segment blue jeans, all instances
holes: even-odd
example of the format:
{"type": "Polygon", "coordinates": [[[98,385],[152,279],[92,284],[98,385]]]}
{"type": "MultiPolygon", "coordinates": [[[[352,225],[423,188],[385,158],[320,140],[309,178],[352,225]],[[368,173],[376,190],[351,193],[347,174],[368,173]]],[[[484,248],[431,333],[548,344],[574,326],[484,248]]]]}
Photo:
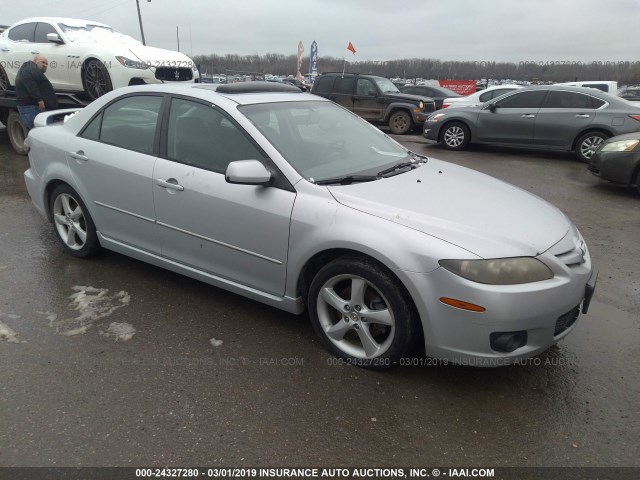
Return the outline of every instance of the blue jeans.
{"type": "Polygon", "coordinates": [[[20,119],[27,132],[34,127],[34,120],[37,115],[41,113],[37,105],[29,105],[23,106],[17,105],[18,110],[20,119]]]}

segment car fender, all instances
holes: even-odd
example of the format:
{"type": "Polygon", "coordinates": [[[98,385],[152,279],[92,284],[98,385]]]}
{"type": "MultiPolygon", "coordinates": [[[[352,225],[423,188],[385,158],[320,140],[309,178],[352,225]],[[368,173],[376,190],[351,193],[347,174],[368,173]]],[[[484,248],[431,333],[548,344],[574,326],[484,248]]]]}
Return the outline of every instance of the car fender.
{"type": "Polygon", "coordinates": [[[406,102],[392,102],[386,106],[386,107],[382,121],[388,121],[391,115],[397,110],[403,110],[407,112],[413,119],[413,109],[418,108],[418,106],[412,103],[406,102]]]}
{"type": "Polygon", "coordinates": [[[335,200],[327,189],[308,183],[302,187],[301,182],[295,186],[307,190],[304,195],[297,195],[291,217],[286,289],[285,295],[295,297],[301,295],[298,289],[304,268],[312,258],[323,252],[342,250],[365,255],[377,261],[392,271],[405,283],[405,273],[428,273],[439,268],[438,260],[442,258],[467,258],[476,257],[472,253],[455,245],[411,228],[341,204],[335,200]]]}

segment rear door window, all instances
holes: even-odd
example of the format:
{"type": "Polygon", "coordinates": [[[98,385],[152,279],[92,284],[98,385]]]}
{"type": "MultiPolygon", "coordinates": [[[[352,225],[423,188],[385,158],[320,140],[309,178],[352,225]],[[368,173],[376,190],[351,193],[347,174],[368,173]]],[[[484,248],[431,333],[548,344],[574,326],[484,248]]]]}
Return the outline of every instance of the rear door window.
{"type": "Polygon", "coordinates": [[[16,26],[9,31],[9,38],[14,41],[27,42],[33,42],[35,33],[36,23],[32,22],[16,26]]]}

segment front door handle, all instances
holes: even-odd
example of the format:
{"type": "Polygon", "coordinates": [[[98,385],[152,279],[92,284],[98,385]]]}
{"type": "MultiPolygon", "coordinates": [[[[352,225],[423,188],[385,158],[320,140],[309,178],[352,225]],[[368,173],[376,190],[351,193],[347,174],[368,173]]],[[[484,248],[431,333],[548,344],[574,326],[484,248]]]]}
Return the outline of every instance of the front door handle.
{"type": "Polygon", "coordinates": [[[31,50],[31,54],[36,55],[40,54],[40,52],[36,50],[32,51],[31,50]]]}
{"type": "Polygon", "coordinates": [[[535,115],[533,114],[524,114],[523,113],[522,118],[535,118],[535,115]]]}
{"type": "Polygon", "coordinates": [[[85,161],[85,162],[89,160],[89,159],[84,153],[82,150],[80,150],[76,152],[69,152],[69,156],[77,160],[85,161]]]}
{"type": "Polygon", "coordinates": [[[0,50],[6,52],[10,51],[10,49],[6,47],[2,47],[0,50]]]}
{"type": "Polygon", "coordinates": [[[575,117],[578,118],[588,118],[591,116],[587,114],[576,114],[575,117]]]}
{"type": "Polygon", "coordinates": [[[179,191],[183,191],[184,187],[178,184],[176,179],[172,178],[166,180],[160,179],[156,179],[156,184],[162,187],[170,189],[179,191]]]}

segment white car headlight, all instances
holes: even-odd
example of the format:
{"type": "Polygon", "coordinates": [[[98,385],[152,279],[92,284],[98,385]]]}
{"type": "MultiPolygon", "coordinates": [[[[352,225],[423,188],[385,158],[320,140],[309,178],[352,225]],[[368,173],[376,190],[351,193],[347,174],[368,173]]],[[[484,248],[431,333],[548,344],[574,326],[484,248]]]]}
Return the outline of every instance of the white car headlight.
{"type": "Polygon", "coordinates": [[[429,121],[433,121],[436,122],[446,115],[447,114],[441,113],[434,113],[436,114],[432,114],[428,119],[429,121]]]}
{"type": "Polygon", "coordinates": [[[481,260],[440,260],[439,264],[444,268],[455,274],[472,281],[485,284],[498,285],[507,285],[537,282],[553,278],[553,273],[543,262],[531,257],[517,257],[513,258],[505,258],[481,260]]]}
{"type": "Polygon", "coordinates": [[[149,65],[145,63],[138,60],[133,60],[126,57],[120,56],[116,56],[116,60],[117,59],[119,63],[128,68],[142,69],[146,69],[149,68],[149,65]]]}
{"type": "Polygon", "coordinates": [[[603,146],[601,150],[603,152],[615,152],[632,151],[640,142],[640,140],[619,140],[621,141],[616,141],[608,143],[603,146]]]}

